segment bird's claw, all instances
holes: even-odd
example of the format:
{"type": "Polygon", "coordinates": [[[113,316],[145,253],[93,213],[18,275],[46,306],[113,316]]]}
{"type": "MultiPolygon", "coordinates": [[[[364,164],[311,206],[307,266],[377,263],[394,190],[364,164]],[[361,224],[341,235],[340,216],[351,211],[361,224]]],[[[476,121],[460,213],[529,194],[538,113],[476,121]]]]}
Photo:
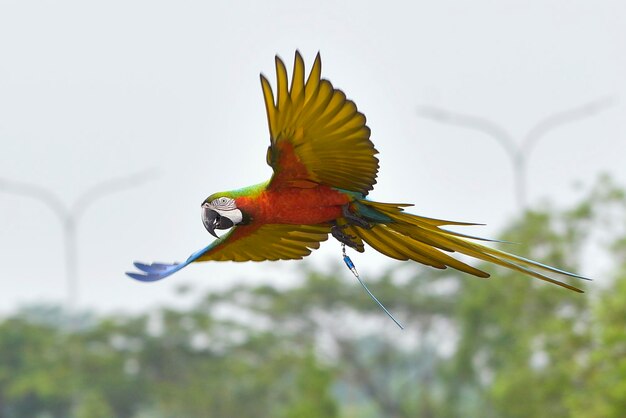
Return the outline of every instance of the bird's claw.
{"type": "Polygon", "coordinates": [[[354,225],[368,230],[372,228],[372,225],[364,219],[350,211],[349,204],[342,205],[342,215],[350,225],[354,225]]]}
{"type": "Polygon", "coordinates": [[[360,247],[354,240],[357,238],[355,236],[347,234],[343,231],[348,225],[342,225],[340,226],[335,224],[331,228],[331,232],[332,236],[340,242],[358,251],[360,247]]]}

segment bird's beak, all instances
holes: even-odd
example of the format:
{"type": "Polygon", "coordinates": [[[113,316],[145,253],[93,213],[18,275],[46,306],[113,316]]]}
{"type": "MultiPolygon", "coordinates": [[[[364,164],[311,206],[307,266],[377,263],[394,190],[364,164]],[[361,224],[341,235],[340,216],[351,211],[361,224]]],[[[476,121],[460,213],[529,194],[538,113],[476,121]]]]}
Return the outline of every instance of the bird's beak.
{"type": "Polygon", "coordinates": [[[234,226],[234,222],[226,216],[222,216],[215,210],[211,209],[207,206],[203,205],[202,208],[202,220],[205,227],[210,234],[219,239],[219,236],[215,233],[215,229],[228,229],[234,226]]]}
{"type": "Polygon", "coordinates": [[[217,234],[215,233],[214,228],[218,227],[220,216],[217,212],[203,205],[202,210],[202,220],[205,227],[210,234],[217,238],[219,238],[217,234]]]}

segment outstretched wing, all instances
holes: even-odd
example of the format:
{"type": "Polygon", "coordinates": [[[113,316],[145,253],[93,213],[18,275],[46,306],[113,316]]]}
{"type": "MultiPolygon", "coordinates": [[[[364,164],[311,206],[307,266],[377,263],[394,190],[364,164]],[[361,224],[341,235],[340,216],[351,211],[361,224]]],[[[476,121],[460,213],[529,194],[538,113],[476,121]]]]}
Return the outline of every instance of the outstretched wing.
{"type": "Polygon", "coordinates": [[[271,87],[267,79],[261,74],[261,83],[267,112],[271,141],[267,156],[267,162],[275,171],[268,188],[279,188],[285,185],[295,187],[313,187],[318,184],[366,194],[374,187],[378,169],[378,160],[374,155],[378,153],[370,139],[370,130],[366,125],[366,118],[346,96],[342,91],[334,88],[330,81],[321,78],[321,60],[318,54],[305,85],[304,78],[304,63],[300,53],[296,51],[292,80],[289,89],[287,71],[281,59],[276,56],[277,86],[276,102],[271,87]]]}
{"type": "Polygon", "coordinates": [[[195,261],[254,261],[300,259],[310,254],[313,249],[319,248],[320,243],[328,238],[329,226],[321,225],[295,225],[267,224],[262,226],[250,225],[243,225],[235,227],[228,233],[190,256],[185,262],[169,264],[159,263],[145,264],[137,262],[133,264],[143,273],[126,272],[127,276],[140,281],[149,282],[161,280],[195,261]]]}

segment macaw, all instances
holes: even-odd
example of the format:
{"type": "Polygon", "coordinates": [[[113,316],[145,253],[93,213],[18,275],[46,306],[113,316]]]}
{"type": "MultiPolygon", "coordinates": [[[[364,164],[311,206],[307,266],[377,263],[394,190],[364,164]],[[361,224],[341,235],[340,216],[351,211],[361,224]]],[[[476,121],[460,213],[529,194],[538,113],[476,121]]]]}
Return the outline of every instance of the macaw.
{"type": "Polygon", "coordinates": [[[211,194],[201,203],[201,216],[204,226],[216,239],[206,247],[192,254],[185,262],[172,264],[154,263],[150,264],[134,263],[141,273],[127,272],[131,278],[146,282],[163,279],[193,262],[212,261],[252,261],[301,259],[309,254],[331,235],[343,244],[363,253],[365,243],[384,255],[400,260],[411,260],[440,269],[449,267],[483,278],[489,277],[488,273],[451,256],[455,252],[508,268],[577,292],[582,290],[554,278],[554,274],[586,279],[581,276],[483,245],[476,241],[489,241],[448,230],[444,226],[459,226],[476,224],[435,219],[406,213],[404,208],[414,205],[375,202],[366,198],[376,182],[379,163],[365,117],[341,90],[334,88],[331,82],[321,77],[321,59],[318,53],[306,81],[303,57],[296,51],[290,87],[285,63],[276,56],[277,91],[276,98],[267,78],[261,74],[260,79],[269,126],[270,142],[265,159],[274,172],[268,181],[240,189],[211,194]],[[231,230],[219,238],[216,230],[231,230]]]}

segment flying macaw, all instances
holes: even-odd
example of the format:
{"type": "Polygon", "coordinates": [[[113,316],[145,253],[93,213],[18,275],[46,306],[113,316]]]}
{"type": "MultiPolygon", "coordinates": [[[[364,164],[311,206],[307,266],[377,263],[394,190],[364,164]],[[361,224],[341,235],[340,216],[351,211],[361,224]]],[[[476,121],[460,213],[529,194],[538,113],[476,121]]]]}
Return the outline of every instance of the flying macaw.
{"type": "Polygon", "coordinates": [[[331,235],[344,244],[360,252],[364,252],[364,243],[389,257],[400,260],[411,260],[440,269],[449,267],[483,278],[489,277],[488,273],[455,258],[450,254],[456,252],[505,267],[577,292],[582,290],[553,278],[554,274],[586,279],[581,276],[477,243],[480,239],[441,228],[447,225],[477,225],[468,223],[433,219],[404,212],[404,208],[413,205],[375,202],[366,197],[375,184],[379,165],[365,117],[341,90],[334,88],[330,81],[321,78],[321,59],[318,53],[306,82],[304,62],[300,54],[296,51],[290,87],[286,67],[280,58],[276,56],[277,92],[276,98],[268,81],[261,73],[261,85],[269,124],[270,142],[266,157],[267,164],[273,169],[273,176],[266,182],[235,190],[211,194],[201,203],[201,215],[204,226],[217,239],[204,248],[192,254],[185,262],[170,264],[134,264],[142,273],[126,273],[132,278],[147,282],[163,279],[193,262],[210,261],[252,261],[301,259],[309,254],[331,235]],[[215,229],[231,229],[219,238],[215,229]]]}

